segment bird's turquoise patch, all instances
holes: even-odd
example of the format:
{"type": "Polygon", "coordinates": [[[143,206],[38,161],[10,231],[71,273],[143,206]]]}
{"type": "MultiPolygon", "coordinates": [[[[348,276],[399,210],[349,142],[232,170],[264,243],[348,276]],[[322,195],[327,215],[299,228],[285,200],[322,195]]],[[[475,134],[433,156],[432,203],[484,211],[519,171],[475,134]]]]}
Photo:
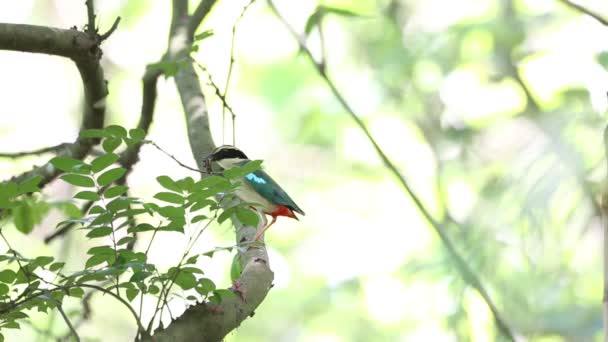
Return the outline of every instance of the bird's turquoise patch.
{"type": "Polygon", "coordinates": [[[245,176],[245,178],[248,180],[255,183],[261,184],[265,184],[267,183],[266,180],[261,177],[256,176],[254,173],[250,173],[245,176]]]}

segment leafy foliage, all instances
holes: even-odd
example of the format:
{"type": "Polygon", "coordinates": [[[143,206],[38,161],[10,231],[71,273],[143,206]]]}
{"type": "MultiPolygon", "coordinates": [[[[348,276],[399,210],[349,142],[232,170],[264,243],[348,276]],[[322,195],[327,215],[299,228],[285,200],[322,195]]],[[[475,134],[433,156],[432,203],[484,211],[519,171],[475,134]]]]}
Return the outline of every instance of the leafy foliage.
{"type": "MultiPolygon", "coordinates": [[[[74,223],[86,237],[96,244],[88,250],[83,269],[70,273],[62,271],[65,263],[47,255],[29,259],[10,249],[0,256],[0,320],[0,329],[20,328],[19,320],[28,318],[27,310],[35,310],[48,313],[69,297],[82,298],[88,286],[95,286],[98,291],[112,292],[132,303],[137,297],[151,296],[157,299],[157,314],[178,289],[190,294],[185,298],[190,301],[207,300],[217,304],[232,293],[226,290],[217,290],[215,285],[196,264],[200,256],[212,257],[214,252],[190,255],[190,250],[204,229],[216,221],[220,223],[230,217],[251,225],[258,224],[258,215],[253,212],[251,203],[239,203],[224,210],[219,201],[230,203],[239,184],[238,177],[259,169],[261,162],[254,162],[229,170],[223,175],[212,175],[196,181],[192,178],[174,179],[166,175],[157,176],[157,182],[162,189],[152,197],[157,201],[148,201],[130,196],[125,180],[127,169],[116,165],[120,160],[119,150],[143,141],[145,134],[137,129],[127,130],[120,126],[109,126],[102,130],[86,130],[80,136],[84,138],[100,138],[105,153],[88,162],[61,156],[52,159],[51,164],[63,173],[59,179],[80,189],[73,196],[74,201],[90,201],[89,211],[83,213],[72,201],[51,204],[63,210],[68,218],[58,223],[57,229],[74,223]],[[137,251],[132,247],[138,233],[151,232],[149,244],[160,234],[185,234],[190,236],[190,244],[179,263],[163,271],[148,261],[149,246],[145,251],[137,251]]],[[[0,209],[6,210],[18,230],[27,235],[45,215],[51,205],[32,194],[39,191],[40,176],[19,183],[11,182],[0,183],[0,209]]],[[[217,250],[233,250],[229,247],[217,250]]]]}

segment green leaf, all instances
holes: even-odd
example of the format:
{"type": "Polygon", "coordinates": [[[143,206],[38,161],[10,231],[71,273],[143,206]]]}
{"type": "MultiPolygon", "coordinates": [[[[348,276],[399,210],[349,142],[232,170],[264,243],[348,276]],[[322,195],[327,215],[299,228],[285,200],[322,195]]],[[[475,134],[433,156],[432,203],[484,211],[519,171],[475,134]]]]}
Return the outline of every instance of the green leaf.
{"type": "Polygon", "coordinates": [[[75,174],[65,174],[61,176],[60,177],[60,178],[70,184],[81,187],[95,187],[95,184],[92,178],[88,176],[75,174]]]}
{"type": "Polygon", "coordinates": [[[127,169],[121,167],[117,167],[117,168],[112,169],[105,172],[98,177],[98,182],[100,186],[105,186],[119,179],[123,176],[124,176],[127,170],[127,169]]]}
{"type": "Polygon", "coordinates": [[[192,177],[186,177],[182,179],[177,181],[176,183],[179,188],[183,191],[191,191],[194,185],[194,181],[192,177]]]}
{"type": "Polygon", "coordinates": [[[248,162],[244,165],[239,167],[234,167],[227,170],[223,173],[226,178],[233,179],[243,177],[248,174],[259,169],[260,169],[261,165],[263,161],[261,160],[254,160],[248,162]]]}
{"type": "Polygon", "coordinates": [[[81,191],[74,195],[74,198],[79,199],[87,200],[92,201],[96,201],[101,199],[101,198],[96,192],[92,191],[81,191]]]}
{"type": "Polygon", "coordinates": [[[116,198],[107,204],[107,209],[115,213],[121,210],[128,208],[130,204],[130,202],[122,198],[116,198]]]}
{"type": "Polygon", "coordinates": [[[78,219],[83,217],[82,213],[80,208],[73,203],[71,202],[59,202],[58,206],[64,213],[68,218],[73,219],[78,219]]]}
{"type": "Polygon", "coordinates": [[[141,128],[137,128],[129,130],[129,135],[134,142],[138,142],[143,140],[145,138],[146,134],[145,130],[141,128]]]}
{"type": "Polygon", "coordinates": [[[181,193],[181,190],[177,183],[169,177],[165,175],[156,178],[157,182],[166,189],[176,192],[181,193]]]}
{"type": "Polygon", "coordinates": [[[107,198],[111,198],[124,194],[128,189],[128,187],[123,185],[118,185],[108,188],[104,193],[104,197],[107,198]]]}
{"type": "Polygon", "coordinates": [[[235,211],[235,213],[238,219],[242,224],[250,226],[257,227],[257,226],[259,222],[259,216],[253,211],[247,208],[241,207],[237,207],[235,211]]]}
{"type": "Polygon", "coordinates": [[[131,282],[139,282],[144,280],[153,274],[150,272],[142,271],[138,271],[133,274],[129,280],[131,282]]]}
{"type": "Polygon", "coordinates": [[[89,238],[97,238],[107,236],[111,234],[113,230],[112,229],[111,227],[101,227],[99,228],[95,228],[90,231],[86,236],[89,238]]]}
{"type": "MultiPolygon", "coordinates": [[[[0,296],[3,296],[9,293],[9,288],[6,284],[0,283],[0,296]]],[[[3,326],[6,327],[6,325],[3,326]]]]}
{"type": "Polygon", "coordinates": [[[138,295],[140,291],[137,289],[127,289],[126,292],[127,299],[130,301],[134,301],[132,300],[138,295]]]}
{"type": "Polygon", "coordinates": [[[239,279],[242,273],[242,267],[240,262],[240,258],[238,253],[236,253],[233,258],[231,265],[230,276],[231,274],[231,279],[233,283],[239,279]]]}
{"type": "Polygon", "coordinates": [[[184,198],[180,195],[175,193],[167,192],[159,192],[153,197],[159,200],[175,204],[183,204],[184,202],[184,198]]]}
{"type": "Polygon", "coordinates": [[[109,133],[102,129],[88,129],[81,131],[79,135],[80,138],[99,138],[110,137],[109,133]]]}
{"type": "Polygon", "coordinates": [[[91,223],[91,225],[95,225],[106,224],[112,221],[113,217],[112,213],[110,212],[105,212],[104,210],[104,212],[96,217],[91,223]]]}
{"type": "Polygon", "coordinates": [[[164,206],[166,207],[162,207],[158,208],[158,213],[163,216],[167,218],[173,219],[176,218],[182,218],[185,216],[185,212],[184,208],[180,207],[168,206],[164,206]]]}
{"type": "Polygon", "coordinates": [[[150,285],[149,287],[148,285],[148,293],[152,294],[154,295],[159,293],[160,292],[160,288],[159,290],[158,286],[154,285],[150,285]]]}
{"type": "Polygon", "coordinates": [[[135,238],[131,236],[127,236],[122,238],[117,242],[117,245],[121,245],[130,243],[135,241],[135,238]]]}
{"type": "Polygon", "coordinates": [[[601,64],[603,68],[608,70],[608,52],[604,51],[597,55],[596,60],[601,64]]]}
{"type": "Polygon", "coordinates": [[[48,264],[54,261],[54,257],[48,256],[39,256],[34,259],[33,263],[38,266],[43,267],[48,264]]]}
{"type": "Polygon", "coordinates": [[[5,283],[11,283],[15,280],[16,276],[16,274],[14,271],[7,269],[5,270],[0,271],[0,282],[5,283]]]}
{"type": "Polygon", "coordinates": [[[124,127],[117,125],[112,125],[105,127],[104,130],[114,137],[122,138],[126,138],[127,136],[127,131],[124,127]]]}
{"type": "Polygon", "coordinates": [[[100,254],[114,254],[115,252],[115,250],[109,246],[97,246],[90,248],[87,252],[87,254],[93,255],[100,254]]]}
{"type": "Polygon", "coordinates": [[[80,298],[82,298],[84,295],[84,291],[82,288],[78,287],[72,287],[74,288],[70,288],[68,291],[69,296],[80,298]]]}
{"type": "Polygon", "coordinates": [[[195,276],[191,273],[180,270],[178,274],[175,279],[175,284],[177,285],[184,290],[186,290],[191,289],[195,287],[197,283],[195,276]]]}
{"type": "Polygon", "coordinates": [[[207,295],[210,292],[214,291],[216,288],[216,286],[213,281],[207,278],[200,278],[198,281],[199,285],[196,290],[203,295],[207,295]],[[203,292],[202,294],[198,289],[199,287],[203,292]]]}
{"type": "Polygon", "coordinates": [[[105,152],[112,152],[117,148],[119,147],[122,141],[121,139],[117,138],[107,138],[103,140],[102,146],[105,152]]]}
{"type": "Polygon", "coordinates": [[[181,270],[183,272],[200,274],[204,274],[204,273],[200,268],[194,267],[182,267],[181,270]]]}
{"type": "Polygon", "coordinates": [[[86,165],[83,161],[63,156],[57,156],[50,160],[50,163],[56,168],[62,171],[69,172],[73,172],[73,170],[80,166],[86,165]]]}
{"type": "Polygon", "coordinates": [[[143,224],[138,224],[138,225],[134,227],[128,228],[127,232],[130,233],[143,232],[148,231],[152,231],[156,229],[152,225],[145,223],[141,223],[143,224]]]}
{"type": "Polygon", "coordinates": [[[42,176],[37,175],[22,182],[18,185],[17,194],[18,195],[19,195],[27,193],[37,192],[40,190],[38,186],[39,184],[42,180],[42,176]]]}
{"type": "Polygon", "coordinates": [[[32,210],[28,201],[20,202],[19,205],[15,207],[11,210],[14,225],[20,232],[27,235],[32,231],[35,225],[32,214],[32,210]]]}
{"type": "Polygon", "coordinates": [[[99,172],[111,165],[117,161],[118,161],[119,157],[117,154],[113,153],[108,153],[98,157],[91,162],[91,168],[93,172],[99,172]]]}
{"type": "Polygon", "coordinates": [[[318,26],[325,15],[330,14],[345,17],[361,17],[361,15],[355,12],[346,9],[328,6],[320,5],[315,10],[310,16],[307,21],[305,25],[305,31],[306,35],[310,34],[314,28],[318,26]]]}
{"type": "Polygon", "coordinates": [[[206,219],[208,219],[208,217],[204,215],[198,215],[193,218],[192,218],[191,222],[192,224],[202,221],[206,219]]]}
{"type": "Polygon", "coordinates": [[[214,34],[213,30],[209,29],[210,30],[206,30],[194,36],[194,41],[196,42],[201,41],[207,38],[212,36],[214,34]]]}
{"type": "Polygon", "coordinates": [[[56,262],[52,264],[51,265],[49,268],[50,271],[54,272],[60,269],[65,266],[65,263],[63,262],[56,262]]]}
{"type": "Polygon", "coordinates": [[[193,187],[191,191],[199,191],[210,187],[215,186],[220,184],[228,186],[230,185],[230,183],[226,178],[214,175],[212,175],[204,178],[196,182],[193,187]]]}
{"type": "Polygon", "coordinates": [[[104,208],[98,205],[94,205],[89,211],[89,214],[98,214],[105,213],[106,211],[104,208]]]}
{"type": "Polygon", "coordinates": [[[232,207],[224,210],[220,215],[217,220],[217,222],[221,224],[233,215],[236,209],[236,207],[232,207]]]}
{"type": "Polygon", "coordinates": [[[305,27],[305,33],[307,37],[312,31],[320,22],[323,16],[323,12],[319,10],[319,6],[314,12],[310,15],[306,22],[305,27]]]}
{"type": "Polygon", "coordinates": [[[111,260],[113,256],[112,255],[104,254],[97,254],[92,256],[86,261],[85,268],[87,269],[95,266],[100,264],[104,262],[108,262],[109,264],[109,260],[111,260]]]}
{"type": "Polygon", "coordinates": [[[197,200],[194,205],[190,208],[190,211],[193,212],[200,210],[208,206],[214,206],[216,203],[212,200],[206,199],[202,199],[204,200],[197,200]]]}

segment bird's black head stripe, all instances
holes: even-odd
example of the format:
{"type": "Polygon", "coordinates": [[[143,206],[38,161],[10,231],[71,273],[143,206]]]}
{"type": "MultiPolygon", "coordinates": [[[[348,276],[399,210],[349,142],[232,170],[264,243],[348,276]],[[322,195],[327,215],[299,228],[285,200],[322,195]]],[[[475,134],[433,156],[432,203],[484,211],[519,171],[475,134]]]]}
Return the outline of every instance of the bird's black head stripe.
{"type": "Polygon", "coordinates": [[[221,148],[217,151],[211,156],[211,160],[215,161],[227,159],[248,159],[246,155],[240,150],[232,147],[227,147],[225,148],[221,148]]]}

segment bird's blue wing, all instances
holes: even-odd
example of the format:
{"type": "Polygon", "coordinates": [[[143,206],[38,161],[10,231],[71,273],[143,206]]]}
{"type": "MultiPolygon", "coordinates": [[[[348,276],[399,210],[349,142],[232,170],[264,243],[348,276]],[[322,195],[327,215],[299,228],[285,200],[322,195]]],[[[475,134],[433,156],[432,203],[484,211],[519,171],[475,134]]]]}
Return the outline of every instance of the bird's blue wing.
{"type": "Polygon", "coordinates": [[[280,204],[288,207],[294,211],[303,215],[304,213],[282,188],[264,171],[260,169],[246,175],[244,179],[253,189],[263,197],[272,203],[280,204]]]}

